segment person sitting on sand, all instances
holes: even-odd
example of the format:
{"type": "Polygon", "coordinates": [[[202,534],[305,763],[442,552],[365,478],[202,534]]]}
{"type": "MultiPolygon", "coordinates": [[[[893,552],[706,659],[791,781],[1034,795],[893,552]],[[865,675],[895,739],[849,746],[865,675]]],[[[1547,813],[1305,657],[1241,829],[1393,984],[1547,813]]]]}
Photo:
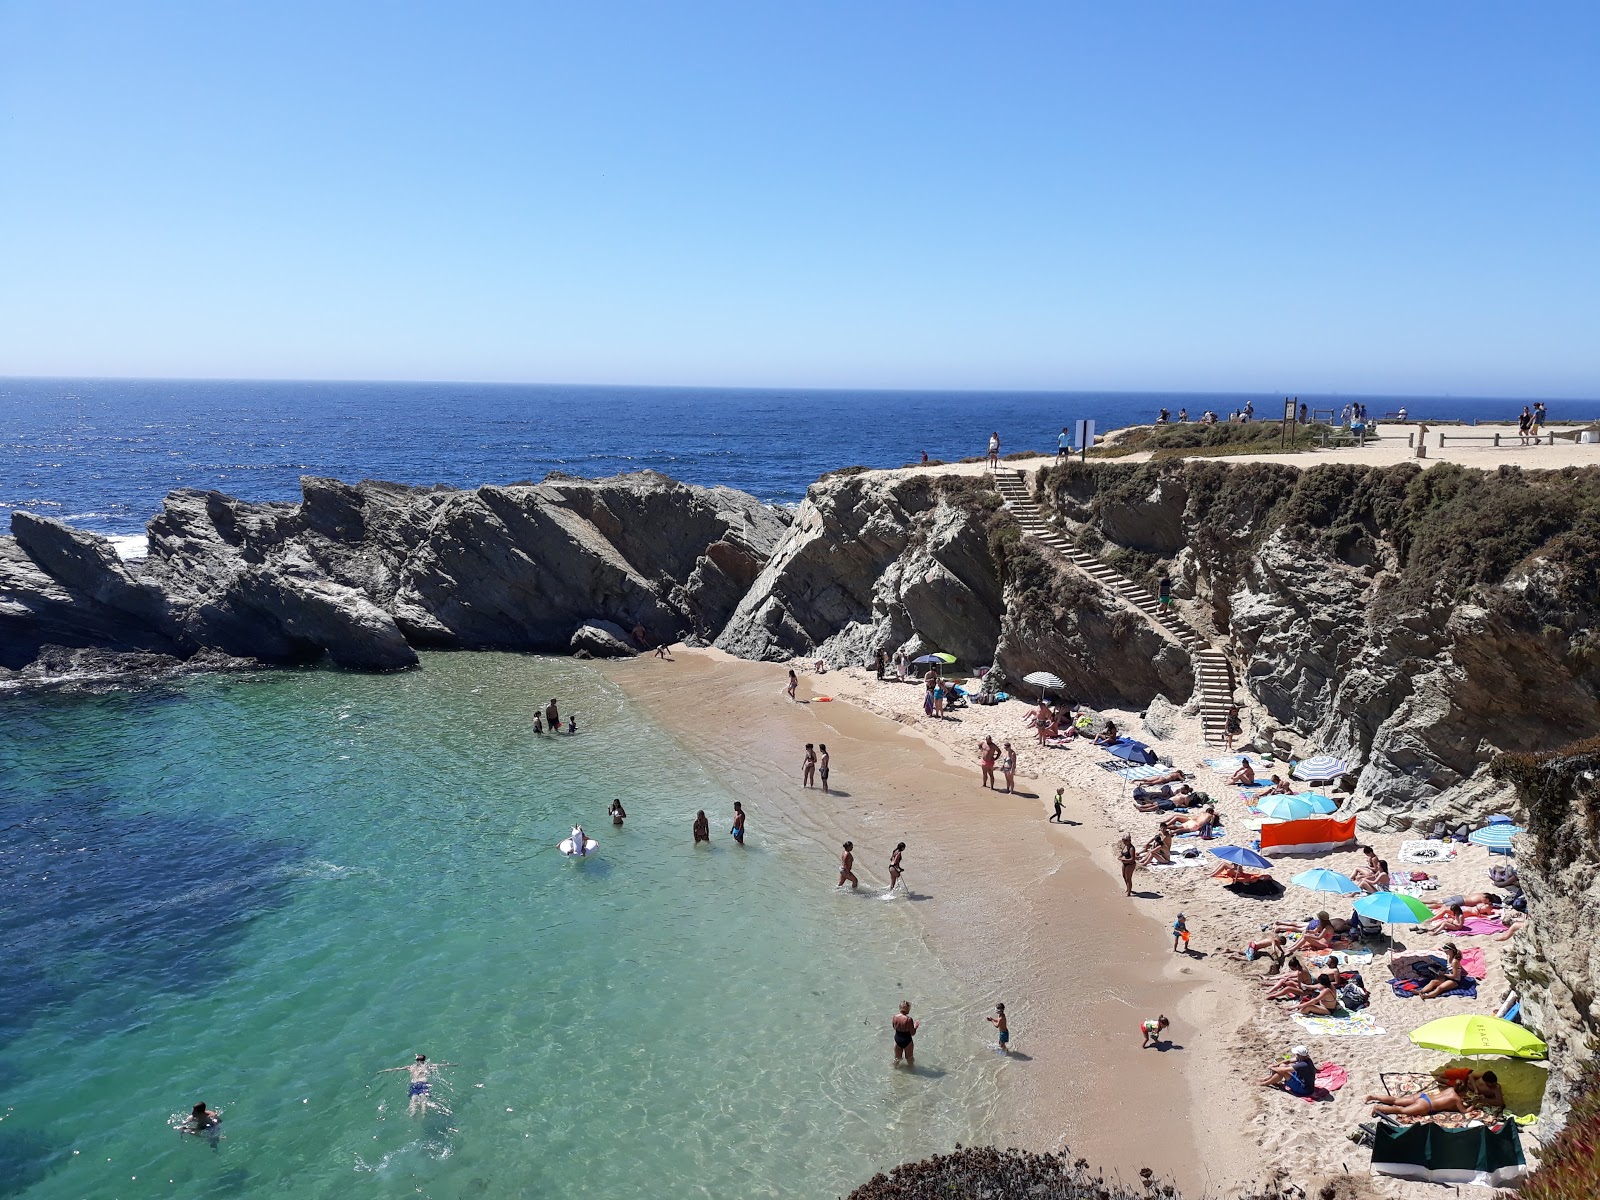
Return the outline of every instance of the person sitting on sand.
{"type": "Polygon", "coordinates": [[[1356,848],[1365,855],[1364,865],[1350,873],[1350,879],[1359,885],[1371,881],[1378,874],[1381,861],[1371,846],[1367,845],[1361,845],[1356,848]]]}
{"type": "Polygon", "coordinates": [[[1389,891],[1391,887],[1391,876],[1387,860],[1378,860],[1376,871],[1359,883],[1363,892],[1372,893],[1389,891]]]}
{"type": "Polygon", "coordinates": [[[1230,785],[1249,787],[1255,785],[1255,775],[1253,766],[1249,760],[1245,759],[1229,779],[1230,785]]]}
{"type": "Polygon", "coordinates": [[[1304,965],[1298,955],[1291,955],[1286,962],[1287,970],[1280,975],[1263,980],[1263,985],[1267,987],[1264,998],[1269,999],[1298,999],[1305,990],[1313,984],[1314,978],[1304,965]]]}
{"type": "Polygon", "coordinates": [[[1163,829],[1175,834],[1182,833],[1191,833],[1205,839],[1212,837],[1213,832],[1219,821],[1214,805],[1208,804],[1195,813],[1185,815],[1176,813],[1162,821],[1163,829]]]}
{"type": "Polygon", "coordinates": [[[1465,919],[1462,906],[1458,904],[1451,904],[1448,909],[1431,920],[1423,923],[1418,927],[1420,931],[1429,933],[1458,932],[1465,930],[1465,919]]]}
{"type": "Polygon", "coordinates": [[[1333,985],[1334,977],[1328,974],[1320,974],[1316,979],[1314,991],[1299,1002],[1298,1010],[1302,1015],[1317,1016],[1332,1016],[1339,1007],[1339,1000],[1333,985]]]}
{"type": "Polygon", "coordinates": [[[1257,1082],[1264,1087],[1282,1087],[1293,1095],[1305,1097],[1312,1095],[1315,1090],[1317,1070],[1308,1048],[1302,1045],[1294,1047],[1292,1061],[1269,1068],[1267,1076],[1257,1082]]]}
{"type": "Polygon", "coordinates": [[[1102,731],[1093,738],[1093,745],[1106,745],[1118,741],[1120,737],[1117,727],[1113,721],[1107,720],[1104,724],[1102,731]]]}
{"type": "Polygon", "coordinates": [[[1415,994],[1421,999],[1435,998],[1443,993],[1467,986],[1469,979],[1464,970],[1461,952],[1454,942],[1447,942],[1441,947],[1446,956],[1445,974],[1435,977],[1415,994]]]}
{"type": "Polygon", "coordinates": [[[1168,865],[1172,862],[1171,853],[1173,834],[1171,830],[1163,827],[1160,832],[1147,843],[1139,860],[1140,865],[1149,866],[1153,863],[1168,865]]]}

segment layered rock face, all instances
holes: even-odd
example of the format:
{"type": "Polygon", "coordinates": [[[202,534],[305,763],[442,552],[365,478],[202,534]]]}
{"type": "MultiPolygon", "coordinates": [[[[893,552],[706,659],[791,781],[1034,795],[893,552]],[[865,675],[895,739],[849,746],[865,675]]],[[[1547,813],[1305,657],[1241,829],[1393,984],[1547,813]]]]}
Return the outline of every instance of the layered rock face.
{"type": "Polygon", "coordinates": [[[915,473],[874,472],[826,477],[811,488],[786,535],[716,641],[717,646],[741,657],[782,661],[797,655],[856,665],[869,663],[876,653],[947,651],[966,668],[997,663],[1013,680],[1038,669],[1061,675],[1070,696],[1091,704],[1142,706],[1159,694],[1182,702],[1193,687],[1187,653],[1083,575],[1016,544],[1016,529],[987,480],[915,473]]]}
{"type": "Polygon", "coordinates": [[[609,622],[608,635],[642,626],[650,639],[706,638],[721,626],[784,532],[786,515],[740,492],[685,486],[650,472],[598,481],[552,478],[541,484],[459,491],[305,478],[302,503],[245,503],[214,492],[176,491],[149,527],[149,559],[120,563],[106,539],[24,513],[13,514],[13,537],[0,539],[0,667],[18,669],[37,660],[45,646],[86,647],[187,658],[203,650],[273,662],[311,661],[326,656],[342,667],[385,671],[415,664],[415,646],[488,647],[565,651],[585,622],[609,622]]]}
{"type": "Polygon", "coordinates": [[[1600,569],[1600,476],[1593,472],[1470,472],[1443,466],[1431,469],[1217,464],[1194,461],[1133,466],[1105,463],[1051,468],[1040,481],[1041,498],[1071,530],[1172,575],[1188,616],[1232,653],[1261,722],[1306,748],[1337,754],[1362,767],[1356,796],[1369,826],[1477,818],[1507,803],[1505,789],[1486,769],[1498,751],[1542,750],[1600,732],[1596,571],[1600,569]]]}

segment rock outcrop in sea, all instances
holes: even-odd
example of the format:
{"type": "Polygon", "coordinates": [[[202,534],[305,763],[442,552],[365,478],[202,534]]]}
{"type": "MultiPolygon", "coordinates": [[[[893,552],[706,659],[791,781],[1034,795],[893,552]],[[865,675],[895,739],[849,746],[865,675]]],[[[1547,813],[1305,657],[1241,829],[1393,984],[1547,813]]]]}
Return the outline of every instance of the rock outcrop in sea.
{"type": "MultiPolygon", "coordinates": [[[[13,513],[11,538],[0,538],[0,667],[36,679],[41,658],[64,664],[62,650],[87,648],[145,656],[152,667],[205,654],[283,663],[328,659],[340,667],[383,671],[416,665],[416,647],[499,648],[567,652],[576,636],[589,653],[618,653],[639,625],[651,640],[711,637],[731,613],[784,532],[788,514],[731,489],[691,487],[648,472],[597,481],[552,477],[539,484],[459,490],[305,477],[301,503],[248,503],[214,492],[175,490],[149,528],[149,558],[123,563],[105,538],[23,512],[13,513]]],[[[112,669],[102,656],[94,666],[99,674],[112,669]]]]}

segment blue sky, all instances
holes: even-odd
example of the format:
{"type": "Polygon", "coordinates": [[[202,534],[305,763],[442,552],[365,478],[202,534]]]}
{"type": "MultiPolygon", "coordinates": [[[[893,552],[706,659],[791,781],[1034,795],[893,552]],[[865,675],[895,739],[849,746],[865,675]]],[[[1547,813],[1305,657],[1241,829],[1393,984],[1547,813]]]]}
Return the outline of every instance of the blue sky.
{"type": "Polygon", "coordinates": [[[30,2],[0,1],[0,374],[469,379],[747,385],[1176,389],[1600,396],[1600,3],[1463,3],[682,3],[30,2]]]}

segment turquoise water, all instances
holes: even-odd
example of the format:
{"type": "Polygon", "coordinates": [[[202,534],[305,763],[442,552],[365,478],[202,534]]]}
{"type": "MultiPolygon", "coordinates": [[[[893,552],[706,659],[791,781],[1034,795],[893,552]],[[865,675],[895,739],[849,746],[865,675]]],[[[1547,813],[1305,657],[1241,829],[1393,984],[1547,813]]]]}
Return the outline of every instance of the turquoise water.
{"type": "Polygon", "coordinates": [[[0,1194],[35,1198],[172,1196],[835,1196],[889,1164],[972,1138],[992,1113],[997,1067],[969,1026],[974,1009],[922,946],[909,905],[833,895],[826,851],[782,827],[753,795],[751,846],[739,851],[725,834],[733,797],[597,673],[568,661],[487,654],[427,656],[424,670],[383,678],[319,672],[191,681],[165,690],[91,698],[11,697],[0,700],[0,1039],[0,1194]],[[904,993],[934,1028],[964,1028],[923,1053],[928,1068],[914,1077],[889,1069],[888,1014],[904,993]],[[403,1074],[375,1074],[421,1053],[453,1063],[437,1093],[446,1110],[408,1117],[403,1074]],[[225,1111],[224,1139],[213,1148],[167,1126],[198,1099],[225,1111]],[[578,738],[533,738],[524,719],[552,694],[581,722],[578,738]],[[596,860],[566,861],[552,849],[577,819],[602,843],[596,860]],[[716,848],[694,850],[687,831],[697,808],[710,812],[716,848]],[[603,816],[612,796],[623,796],[631,819],[617,835],[603,816]]]}

